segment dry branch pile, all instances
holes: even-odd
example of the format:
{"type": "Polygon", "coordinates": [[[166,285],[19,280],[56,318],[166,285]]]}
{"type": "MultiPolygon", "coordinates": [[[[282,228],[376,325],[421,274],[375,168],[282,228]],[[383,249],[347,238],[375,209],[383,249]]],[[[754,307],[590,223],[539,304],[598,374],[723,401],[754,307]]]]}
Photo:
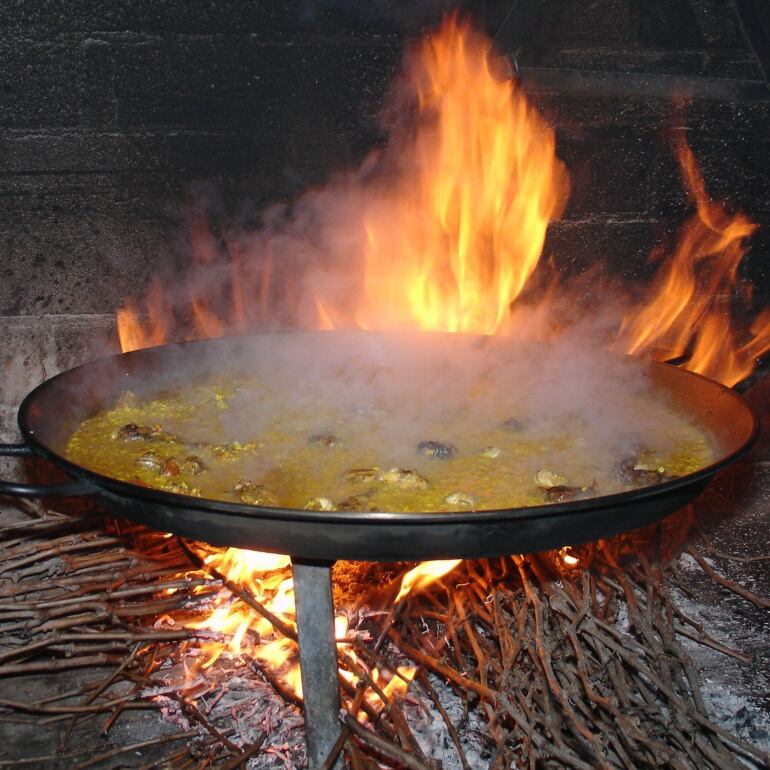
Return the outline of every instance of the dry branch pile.
{"type": "MultiPolygon", "coordinates": [[[[387,601],[389,590],[381,588],[347,609],[355,630],[350,644],[340,647],[340,666],[358,676],[358,687],[342,677],[344,732],[339,746],[351,768],[573,768],[701,770],[705,768],[770,767],[769,756],[713,722],[707,712],[692,663],[679,640],[682,635],[742,660],[746,656],[716,641],[676,606],[670,591],[677,575],[667,566],[673,553],[660,553],[660,542],[673,543],[672,531],[687,529],[686,516],[659,528],[574,550],[580,567],[568,568],[558,553],[466,562],[439,583],[393,607],[371,607],[387,601]],[[409,662],[419,670],[406,695],[387,697],[374,670],[389,676],[409,662]],[[380,700],[363,697],[374,691],[380,700]]],[[[39,702],[0,701],[0,716],[35,721],[41,728],[64,720],[68,726],[59,750],[71,758],[71,768],[106,767],[118,757],[151,750],[132,766],[146,768],[260,768],[301,766],[303,755],[301,703],[266,664],[247,658],[222,658],[207,672],[188,671],[199,644],[213,633],[183,628],[182,619],[204,614],[222,585],[221,576],[205,572],[193,548],[168,537],[109,519],[99,510],[70,516],[24,502],[27,519],[0,530],[0,678],[52,674],[82,668],[81,686],[39,702]],[[120,745],[112,729],[126,713],[139,709],[156,710],[172,725],[162,736],[120,745]],[[98,719],[105,741],[98,751],[67,745],[67,737],[85,720],[98,719]]],[[[234,586],[234,601],[264,610],[244,589],[234,586]]],[[[693,550],[693,555],[727,588],[734,588],[693,550]]],[[[742,597],[765,607],[768,601],[742,590],[742,597]]],[[[378,568],[361,566],[366,579],[378,568]]],[[[283,632],[293,634],[292,623],[281,623],[283,632]]]]}

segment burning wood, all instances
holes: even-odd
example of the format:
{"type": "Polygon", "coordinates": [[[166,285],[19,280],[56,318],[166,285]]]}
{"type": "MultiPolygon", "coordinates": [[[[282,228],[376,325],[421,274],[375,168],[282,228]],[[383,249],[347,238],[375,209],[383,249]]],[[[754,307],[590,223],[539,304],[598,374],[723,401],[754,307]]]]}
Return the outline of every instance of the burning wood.
{"type": "MultiPolygon", "coordinates": [[[[340,680],[345,702],[343,749],[352,767],[379,766],[421,768],[533,765],[585,768],[739,768],[742,755],[768,767],[768,755],[716,724],[707,713],[692,663],[677,638],[684,636],[744,660],[743,654],[716,641],[677,607],[670,592],[677,578],[668,561],[654,559],[654,531],[584,547],[509,559],[424,564],[405,575],[390,590],[393,603],[382,621],[361,602],[338,621],[340,680]],[[424,724],[433,718],[442,726],[425,731],[424,724]]],[[[239,575],[216,551],[202,556],[171,538],[97,517],[65,516],[35,508],[34,518],[0,531],[6,547],[1,563],[3,616],[0,677],[35,672],[52,674],[81,666],[97,675],[56,701],[2,702],[3,710],[28,713],[41,720],[108,715],[106,730],[129,709],[152,709],[184,727],[173,739],[189,741],[188,747],[171,749],[162,766],[180,768],[193,756],[235,767],[249,759],[249,767],[273,767],[280,757],[301,764],[301,697],[286,676],[285,666],[254,655],[269,638],[281,641],[290,658],[295,635],[289,592],[276,608],[257,596],[257,588],[286,584],[286,561],[279,556],[263,562],[262,572],[252,572],[260,557],[253,553],[239,575]],[[212,600],[225,591],[242,604],[245,628],[209,630],[195,617],[209,613],[212,600]],[[232,709],[245,715],[232,723],[232,709]]],[[[135,744],[114,747],[76,766],[84,768],[137,748],[135,744]]],[[[664,524],[667,544],[686,533],[687,519],[664,524]]],[[[694,551],[694,558],[725,587],[736,588],[694,551]]],[[[764,607],[769,601],[740,587],[737,594],[764,607]]]]}

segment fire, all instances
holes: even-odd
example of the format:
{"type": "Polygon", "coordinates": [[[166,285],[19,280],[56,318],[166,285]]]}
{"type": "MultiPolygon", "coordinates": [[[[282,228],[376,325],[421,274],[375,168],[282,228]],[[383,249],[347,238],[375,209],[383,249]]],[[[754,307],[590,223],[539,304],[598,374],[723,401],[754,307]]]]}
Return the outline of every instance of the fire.
{"type": "Polygon", "coordinates": [[[678,155],[685,185],[696,206],[696,213],[683,225],[676,249],[664,262],[654,281],[649,295],[638,309],[624,318],[619,335],[623,345],[631,355],[658,349],[657,358],[664,360],[687,355],[686,368],[732,385],[748,376],[754,368],[756,357],[770,347],[770,316],[766,313],[758,318],[746,340],[739,341],[736,326],[731,317],[731,298],[738,281],[738,268],[747,249],[746,242],[757,226],[741,213],[730,215],[722,204],[709,199],[702,174],[691,150],[680,134],[678,145],[678,155]]]}
{"type": "Polygon", "coordinates": [[[558,550],[558,555],[561,560],[563,565],[568,568],[574,568],[578,566],[580,562],[579,558],[578,558],[572,554],[570,546],[565,546],[558,550]]]}
{"type": "MultiPolygon", "coordinates": [[[[310,237],[290,230],[258,240],[256,247],[213,234],[201,204],[191,206],[186,225],[193,265],[170,296],[156,279],[144,303],[127,302],[117,317],[121,348],[128,351],[181,337],[208,338],[272,323],[271,308],[279,307],[292,324],[327,329],[351,326],[367,329],[405,328],[441,331],[530,335],[545,328],[553,296],[569,296],[569,287],[560,285],[555,272],[539,302],[524,309],[517,300],[540,264],[539,284],[552,265],[541,260],[547,226],[561,211],[568,195],[568,177],[556,155],[555,135],[513,81],[496,81],[487,63],[487,39],[453,15],[435,32],[408,49],[402,86],[389,109],[403,117],[395,121],[385,150],[376,152],[331,192],[332,198],[354,198],[358,205],[345,210],[341,223],[331,213],[321,227],[337,232],[333,248],[347,252],[342,264],[330,245],[322,253],[330,265],[308,266],[303,252],[314,253],[310,237]],[[296,270],[291,264],[292,253],[273,256],[279,240],[301,255],[296,270]],[[174,328],[177,315],[191,320],[183,334],[174,328]]],[[[770,311],[760,315],[748,330],[742,329],[734,313],[734,294],[748,299],[749,290],[739,279],[739,266],[756,226],[743,213],[730,214],[721,203],[710,200],[694,155],[680,135],[678,150],[683,179],[697,210],[682,227],[677,247],[664,259],[646,297],[621,317],[615,348],[634,354],[683,361],[685,367],[731,385],[749,375],[757,357],[770,347],[770,311]]]]}
{"type": "MultiPolygon", "coordinates": [[[[280,674],[284,684],[301,698],[302,688],[295,641],[279,634],[268,620],[256,614],[247,606],[234,602],[230,591],[224,587],[216,597],[213,609],[205,618],[186,623],[189,628],[210,630],[225,635],[227,642],[208,641],[201,643],[197,657],[187,661],[188,677],[192,679],[210,667],[225,653],[234,656],[245,655],[264,662],[280,674]]],[[[286,576],[291,561],[288,556],[232,548],[208,556],[206,562],[229,580],[245,588],[267,609],[291,627],[295,614],[293,578],[286,576]]],[[[418,566],[404,576],[398,599],[433,582],[458,564],[460,560],[429,562],[418,566]]],[[[346,647],[346,656],[359,666],[363,664],[347,642],[348,620],[343,614],[335,616],[335,636],[340,647],[346,647]]],[[[405,666],[384,687],[385,695],[404,691],[416,672],[405,666]]],[[[354,686],[359,677],[349,672],[340,671],[354,686]]],[[[371,692],[366,698],[373,707],[379,699],[371,692]]],[[[375,668],[371,675],[376,682],[381,675],[375,668]]]]}
{"type": "Polygon", "coordinates": [[[403,577],[400,590],[396,598],[397,602],[404,598],[413,591],[419,590],[428,586],[454,569],[461,562],[460,558],[450,560],[439,560],[421,563],[407,573],[403,577]]]}
{"type": "Polygon", "coordinates": [[[512,81],[500,82],[492,76],[487,61],[488,40],[452,16],[438,34],[429,36],[410,52],[406,73],[418,105],[415,134],[393,143],[390,150],[398,156],[399,177],[380,198],[375,198],[364,213],[364,292],[355,317],[362,329],[402,327],[456,332],[495,333],[507,322],[510,307],[539,263],[549,221],[559,215],[567,196],[567,177],[555,154],[555,135],[512,81]]]}
{"type": "MultiPolygon", "coordinates": [[[[223,587],[216,599],[215,606],[207,618],[186,624],[191,628],[203,628],[224,634],[230,639],[227,643],[207,642],[200,647],[201,654],[195,662],[193,673],[210,667],[225,651],[237,656],[244,653],[269,663],[276,669],[281,669],[290,662],[294,652],[291,640],[275,637],[275,631],[269,621],[256,615],[249,607],[232,603],[231,593],[223,587]],[[248,631],[255,632],[249,637],[248,631]]],[[[247,588],[257,600],[269,607],[273,614],[289,619],[294,616],[293,581],[285,574],[290,561],[287,556],[230,548],[207,558],[207,562],[230,580],[247,588]]],[[[286,675],[288,681],[298,683],[298,667],[292,665],[286,675]]]]}
{"type": "Polygon", "coordinates": [[[123,353],[162,344],[168,340],[169,314],[164,306],[163,289],[159,280],[155,277],[151,284],[145,305],[147,318],[147,323],[143,323],[140,317],[140,313],[132,301],[128,301],[116,314],[116,321],[120,346],[123,353]]]}

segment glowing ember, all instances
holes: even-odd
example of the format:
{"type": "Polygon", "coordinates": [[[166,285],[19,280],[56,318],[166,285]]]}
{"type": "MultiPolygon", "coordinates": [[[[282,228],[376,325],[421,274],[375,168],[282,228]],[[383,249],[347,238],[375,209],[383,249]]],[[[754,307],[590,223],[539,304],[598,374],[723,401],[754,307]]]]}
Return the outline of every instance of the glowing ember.
{"type": "Polygon", "coordinates": [[[578,566],[579,562],[578,558],[571,554],[571,549],[568,545],[559,550],[558,554],[564,566],[571,568],[578,566]]]}

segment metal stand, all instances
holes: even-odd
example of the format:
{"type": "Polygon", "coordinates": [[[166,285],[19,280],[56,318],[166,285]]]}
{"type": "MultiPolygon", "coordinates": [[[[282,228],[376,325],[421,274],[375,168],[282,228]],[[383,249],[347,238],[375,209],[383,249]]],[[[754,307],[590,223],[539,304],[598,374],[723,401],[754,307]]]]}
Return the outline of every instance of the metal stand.
{"type": "MultiPolygon", "coordinates": [[[[292,559],[299,651],[307,742],[308,770],[319,770],[341,732],[341,724],[339,720],[340,702],[331,581],[331,563],[292,559]]],[[[340,770],[345,766],[341,757],[334,765],[335,770],[340,770]]]]}

